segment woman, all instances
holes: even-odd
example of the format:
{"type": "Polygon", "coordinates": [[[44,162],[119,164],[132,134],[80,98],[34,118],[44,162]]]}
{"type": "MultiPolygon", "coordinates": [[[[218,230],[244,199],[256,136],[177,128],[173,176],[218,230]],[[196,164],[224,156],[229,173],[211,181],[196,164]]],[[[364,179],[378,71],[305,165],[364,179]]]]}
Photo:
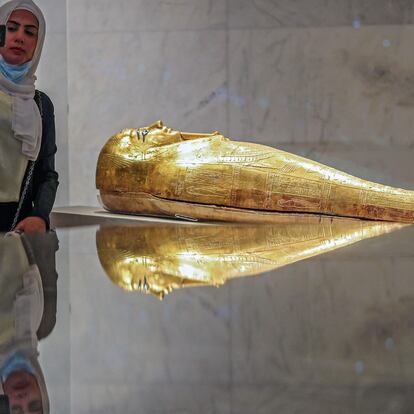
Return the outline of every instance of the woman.
{"type": "MultiPolygon", "coordinates": [[[[19,235],[12,232],[10,237],[0,238],[0,312],[0,382],[3,393],[7,395],[12,413],[29,413],[45,414],[49,413],[49,399],[43,372],[38,359],[38,337],[36,333],[42,321],[44,309],[44,293],[42,283],[42,276],[30,241],[27,235],[19,235]]],[[[46,251],[52,240],[47,234],[45,243],[40,243],[46,251]]],[[[52,239],[57,237],[51,233],[52,239]]]]}
{"type": "Polygon", "coordinates": [[[0,24],[6,24],[6,38],[4,47],[0,47],[0,231],[45,232],[49,226],[49,215],[54,202],[58,183],[58,175],[55,170],[54,159],[56,151],[55,138],[54,113],[53,104],[45,94],[35,90],[35,73],[39,62],[45,35],[45,22],[42,12],[31,0],[12,0],[0,7],[0,24]]]}

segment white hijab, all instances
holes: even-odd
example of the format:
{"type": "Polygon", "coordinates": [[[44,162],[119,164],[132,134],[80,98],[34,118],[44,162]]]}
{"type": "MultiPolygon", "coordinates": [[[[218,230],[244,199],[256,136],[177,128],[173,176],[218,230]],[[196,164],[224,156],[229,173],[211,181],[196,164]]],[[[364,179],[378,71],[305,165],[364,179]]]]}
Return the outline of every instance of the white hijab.
{"type": "Polygon", "coordinates": [[[22,143],[22,153],[27,156],[30,160],[36,160],[40,151],[42,132],[42,119],[38,108],[34,100],[35,90],[35,74],[40,58],[45,36],[45,20],[41,11],[32,0],[11,0],[0,7],[0,24],[5,25],[13,11],[19,9],[23,9],[31,12],[37,19],[39,23],[38,38],[31,65],[29,70],[22,80],[17,83],[13,83],[7,79],[0,73],[0,90],[8,94],[12,99],[12,128],[15,138],[22,143]]]}

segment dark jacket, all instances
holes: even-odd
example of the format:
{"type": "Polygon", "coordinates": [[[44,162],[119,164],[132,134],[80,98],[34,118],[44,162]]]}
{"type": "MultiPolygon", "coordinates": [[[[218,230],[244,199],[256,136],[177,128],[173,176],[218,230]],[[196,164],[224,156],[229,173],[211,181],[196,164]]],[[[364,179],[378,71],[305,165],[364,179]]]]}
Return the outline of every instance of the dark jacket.
{"type": "MultiPolygon", "coordinates": [[[[49,228],[49,216],[55,200],[58,183],[58,174],[55,169],[56,140],[55,135],[54,108],[50,98],[42,92],[39,92],[40,102],[36,101],[42,113],[42,138],[41,147],[38,158],[35,163],[33,175],[19,218],[17,222],[29,216],[36,216],[44,219],[49,228]]],[[[0,231],[6,232],[10,230],[17,209],[18,203],[0,203],[0,231]]]]}

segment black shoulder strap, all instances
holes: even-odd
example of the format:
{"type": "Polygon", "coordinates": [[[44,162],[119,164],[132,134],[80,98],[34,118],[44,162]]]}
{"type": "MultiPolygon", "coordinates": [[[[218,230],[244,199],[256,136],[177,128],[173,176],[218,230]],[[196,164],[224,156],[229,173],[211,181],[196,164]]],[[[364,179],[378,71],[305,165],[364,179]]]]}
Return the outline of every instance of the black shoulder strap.
{"type": "Polygon", "coordinates": [[[43,107],[42,103],[41,94],[39,90],[35,90],[35,92],[34,99],[39,109],[40,114],[43,120],[43,107]]]}

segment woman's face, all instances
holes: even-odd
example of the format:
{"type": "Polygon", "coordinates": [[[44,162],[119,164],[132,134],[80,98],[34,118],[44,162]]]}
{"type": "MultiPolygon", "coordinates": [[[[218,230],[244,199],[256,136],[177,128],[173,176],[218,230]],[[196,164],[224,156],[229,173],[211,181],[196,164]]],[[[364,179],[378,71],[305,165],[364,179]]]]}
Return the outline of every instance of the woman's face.
{"type": "Polygon", "coordinates": [[[4,383],[4,392],[9,398],[10,402],[11,414],[22,414],[26,413],[39,414],[43,413],[41,397],[40,391],[36,380],[33,375],[23,371],[19,371],[11,374],[4,383]]]}
{"type": "Polygon", "coordinates": [[[1,54],[7,63],[15,65],[21,65],[31,60],[33,56],[36,47],[38,36],[38,28],[39,26],[37,18],[30,12],[26,10],[13,10],[6,25],[6,37],[5,46],[0,49],[1,54]]]}

